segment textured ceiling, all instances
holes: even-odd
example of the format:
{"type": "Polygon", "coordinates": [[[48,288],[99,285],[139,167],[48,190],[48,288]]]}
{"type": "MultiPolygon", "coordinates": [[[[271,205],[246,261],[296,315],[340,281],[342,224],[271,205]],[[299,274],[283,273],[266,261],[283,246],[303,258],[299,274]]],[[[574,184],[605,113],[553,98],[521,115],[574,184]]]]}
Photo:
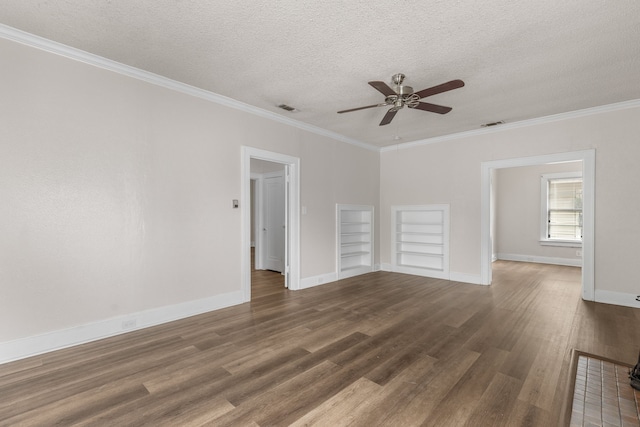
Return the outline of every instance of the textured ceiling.
{"type": "Polygon", "coordinates": [[[270,2],[250,0],[2,0],[0,22],[11,27],[197,87],[379,147],[477,129],[484,123],[502,120],[508,123],[640,98],[640,0],[539,0],[535,1],[491,0],[367,0],[283,0],[270,2]],[[382,107],[342,114],[336,111],[383,102],[384,97],[366,83],[374,79],[390,83],[391,76],[399,71],[407,75],[406,83],[416,91],[454,79],[463,79],[465,87],[430,97],[423,101],[454,107],[445,115],[404,108],[388,126],[377,126],[387,109],[382,107]],[[290,113],[276,107],[283,102],[298,109],[290,113]]]}

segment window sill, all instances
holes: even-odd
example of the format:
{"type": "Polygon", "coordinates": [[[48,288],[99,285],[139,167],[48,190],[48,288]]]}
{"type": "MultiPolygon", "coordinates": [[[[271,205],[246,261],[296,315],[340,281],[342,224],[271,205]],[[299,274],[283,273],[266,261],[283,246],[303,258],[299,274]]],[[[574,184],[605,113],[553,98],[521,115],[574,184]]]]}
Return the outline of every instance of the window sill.
{"type": "Polygon", "coordinates": [[[581,248],[582,246],[582,242],[580,241],[568,240],[540,240],[539,243],[543,246],[551,246],[564,247],[581,248]]]}

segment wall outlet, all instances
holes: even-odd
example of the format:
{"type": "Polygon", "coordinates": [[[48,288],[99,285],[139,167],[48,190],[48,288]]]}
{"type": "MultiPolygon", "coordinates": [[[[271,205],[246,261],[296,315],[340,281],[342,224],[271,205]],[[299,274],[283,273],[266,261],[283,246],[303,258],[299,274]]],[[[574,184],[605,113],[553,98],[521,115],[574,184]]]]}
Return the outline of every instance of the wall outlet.
{"type": "Polygon", "coordinates": [[[137,325],[137,320],[135,319],[130,319],[122,322],[122,329],[131,329],[136,327],[137,325]]]}

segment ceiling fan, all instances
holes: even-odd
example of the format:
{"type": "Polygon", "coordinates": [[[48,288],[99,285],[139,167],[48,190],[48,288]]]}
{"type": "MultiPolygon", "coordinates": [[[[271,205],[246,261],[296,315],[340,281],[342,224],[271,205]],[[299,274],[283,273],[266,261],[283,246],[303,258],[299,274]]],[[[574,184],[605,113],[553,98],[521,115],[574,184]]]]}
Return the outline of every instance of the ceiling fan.
{"type": "Polygon", "coordinates": [[[384,106],[392,106],[385,115],[379,125],[381,126],[389,124],[393,119],[398,111],[404,107],[442,114],[448,113],[452,108],[424,102],[420,102],[420,99],[458,88],[463,87],[465,83],[461,80],[454,80],[429,88],[414,92],[412,87],[402,85],[405,78],[404,74],[399,73],[392,76],[393,88],[381,81],[371,81],[367,83],[380,92],[386,97],[383,103],[345,110],[338,111],[339,114],[365,109],[384,106]]]}

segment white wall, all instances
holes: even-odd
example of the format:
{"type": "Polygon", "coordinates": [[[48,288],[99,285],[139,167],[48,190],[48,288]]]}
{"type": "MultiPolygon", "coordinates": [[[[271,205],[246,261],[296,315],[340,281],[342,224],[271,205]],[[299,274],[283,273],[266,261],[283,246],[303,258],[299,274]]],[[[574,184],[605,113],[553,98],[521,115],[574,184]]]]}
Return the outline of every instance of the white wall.
{"type": "Polygon", "coordinates": [[[335,203],[379,204],[379,154],[316,134],[17,43],[0,39],[0,121],[0,284],[0,361],[22,356],[25,351],[44,351],[34,343],[44,334],[49,348],[113,333],[116,326],[132,318],[135,327],[189,312],[237,303],[241,297],[241,211],[249,206],[232,209],[232,199],[241,199],[241,146],[246,145],[301,158],[301,201],[309,210],[301,219],[301,278],[335,272],[335,203]],[[63,340],[55,331],[66,331],[63,340]]]}
{"type": "MultiPolygon", "coordinates": [[[[626,298],[640,293],[636,269],[638,258],[637,242],[640,238],[640,223],[637,219],[640,203],[637,186],[640,181],[640,170],[637,166],[640,150],[638,139],[640,132],[640,108],[636,104],[627,108],[608,110],[589,115],[578,115],[560,120],[537,121],[526,126],[498,129],[494,132],[468,135],[440,142],[384,151],[381,156],[381,210],[380,219],[381,263],[390,262],[390,207],[395,204],[451,203],[451,272],[480,278],[480,256],[481,162],[591,149],[596,149],[595,228],[595,276],[596,298],[604,293],[619,294],[626,298]]],[[[634,305],[636,300],[625,300],[625,304],[634,305]]]]}
{"type": "Polygon", "coordinates": [[[565,163],[497,169],[493,190],[496,200],[496,233],[494,237],[494,251],[498,253],[498,258],[520,260],[527,259],[538,262],[545,262],[568,265],[580,265],[581,257],[576,255],[576,250],[581,248],[541,245],[539,241],[541,236],[541,224],[540,220],[541,206],[540,182],[542,174],[582,171],[582,162],[565,163]]]}

